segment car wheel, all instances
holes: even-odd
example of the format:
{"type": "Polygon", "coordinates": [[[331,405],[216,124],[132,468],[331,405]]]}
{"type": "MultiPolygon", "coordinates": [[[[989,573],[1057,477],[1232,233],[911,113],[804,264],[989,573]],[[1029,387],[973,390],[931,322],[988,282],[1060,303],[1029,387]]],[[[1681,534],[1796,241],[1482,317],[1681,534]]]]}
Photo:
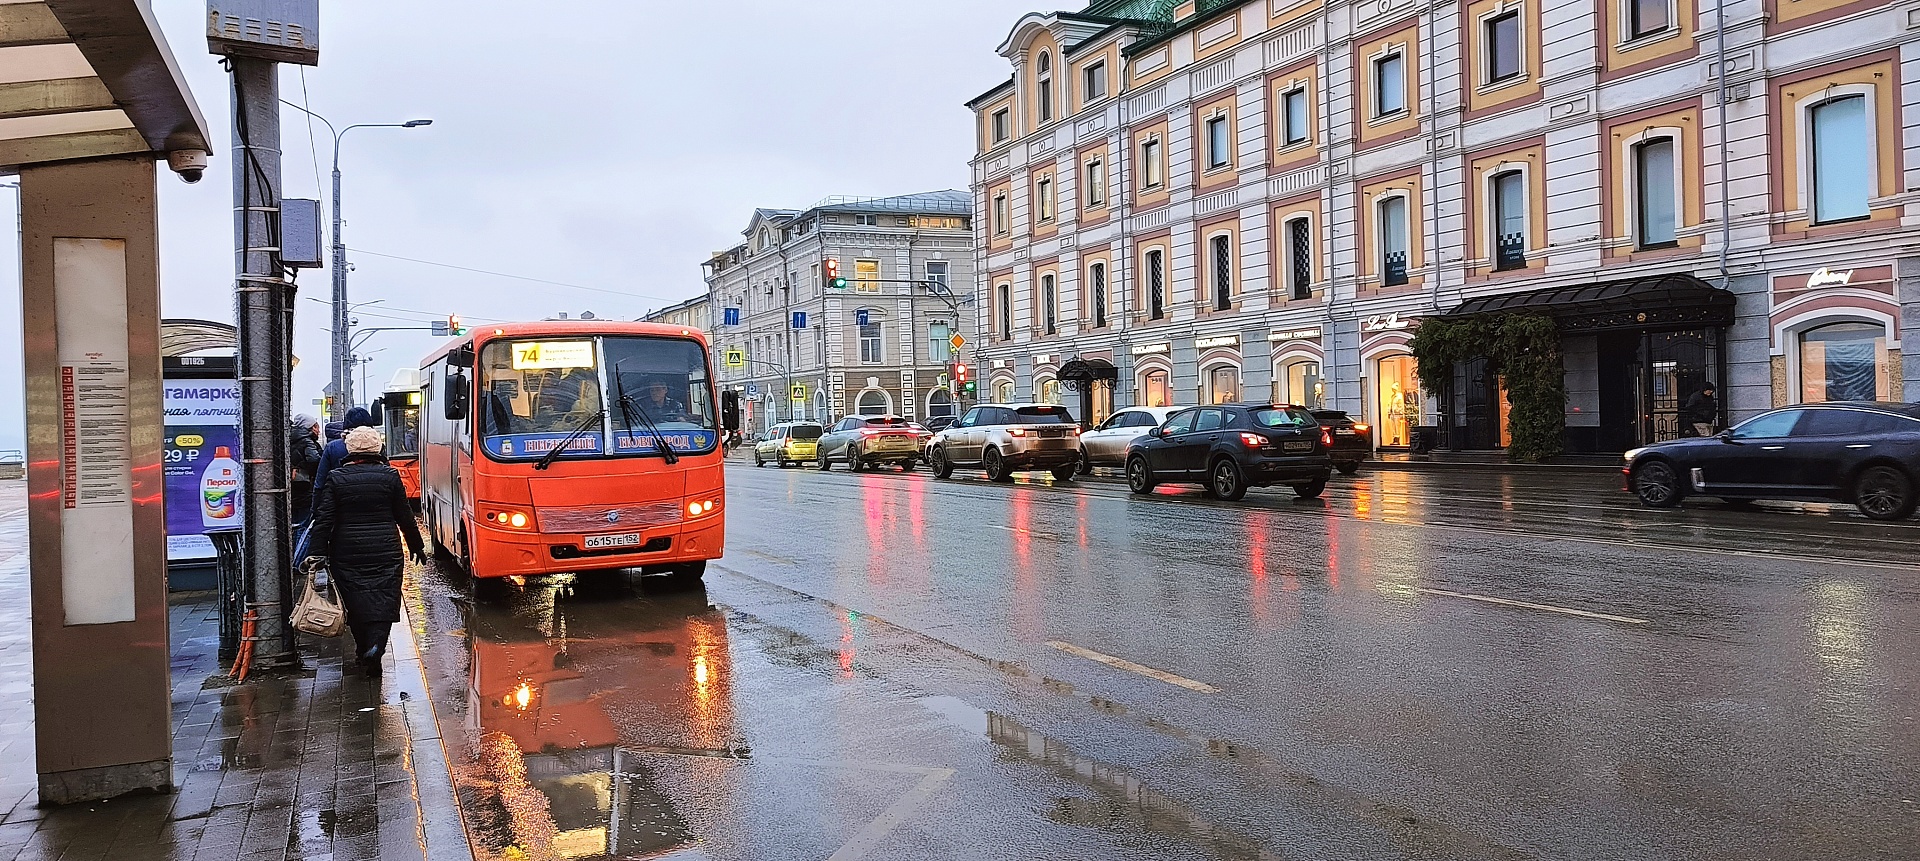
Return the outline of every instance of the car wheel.
{"type": "Polygon", "coordinates": [[[1869,467],[1860,474],[1855,483],[1854,498],[1857,508],[1868,518],[1884,521],[1902,520],[1912,515],[1920,498],[1915,495],[1913,480],[1902,470],[1892,465],[1881,464],[1869,467]]]}
{"type": "Polygon", "coordinates": [[[822,451],[817,454],[816,466],[819,471],[830,471],[830,462],[826,453],[822,451]]]}
{"type": "Polygon", "coordinates": [[[1340,463],[1336,467],[1342,475],[1352,475],[1356,474],[1360,466],[1359,462],[1340,463]]]}
{"type": "Polygon", "coordinates": [[[1137,456],[1129,459],[1126,465],[1126,473],[1129,489],[1135,494],[1145,494],[1152,491],[1156,483],[1144,457],[1137,456]]]}
{"type": "Polygon", "coordinates": [[[1092,465],[1090,458],[1084,448],[1082,448],[1076,461],[1076,470],[1079,475],[1087,475],[1091,473],[1092,465]]]}
{"type": "Polygon", "coordinates": [[[1076,458],[1074,462],[1054,467],[1051,472],[1055,480],[1063,482],[1072,480],[1080,471],[1080,459],[1076,458]]]}
{"type": "Polygon", "coordinates": [[[953,470],[953,466],[943,449],[935,447],[930,456],[930,466],[936,478],[947,479],[951,477],[953,470]]]}
{"type": "Polygon", "coordinates": [[[1230,458],[1220,458],[1211,470],[1209,484],[1215,496],[1226,501],[1236,501],[1246,496],[1247,490],[1242,473],[1237,463],[1230,458]]]}
{"type": "Polygon", "coordinates": [[[850,446],[847,453],[849,471],[857,473],[865,470],[865,465],[862,460],[858,451],[850,446]]]}
{"type": "Polygon", "coordinates": [[[1637,467],[1632,474],[1632,484],[1634,491],[1644,505],[1655,508],[1668,508],[1679,504],[1682,494],[1678,476],[1672,464],[1663,460],[1650,460],[1637,467]]]}
{"type": "Polygon", "coordinates": [[[1304,484],[1297,484],[1292,487],[1299,499],[1315,499],[1321,496],[1327,484],[1327,479],[1323,477],[1304,484]]]}
{"type": "Polygon", "coordinates": [[[988,448],[985,453],[983,465],[989,479],[995,482],[1010,482],[1012,478],[1012,471],[997,448],[988,448]]]}
{"type": "Polygon", "coordinates": [[[754,453],[754,464],[756,468],[760,468],[764,467],[765,463],[763,459],[757,451],[754,453]]]}
{"type": "Polygon", "coordinates": [[[777,462],[777,468],[784,469],[788,467],[789,463],[790,462],[783,458],[777,462]]]}

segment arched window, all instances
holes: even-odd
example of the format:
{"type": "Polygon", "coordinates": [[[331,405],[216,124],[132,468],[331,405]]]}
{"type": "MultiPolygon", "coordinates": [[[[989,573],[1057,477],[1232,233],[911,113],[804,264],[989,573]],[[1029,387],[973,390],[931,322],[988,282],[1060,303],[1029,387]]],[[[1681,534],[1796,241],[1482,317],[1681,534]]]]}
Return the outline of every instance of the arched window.
{"type": "Polygon", "coordinates": [[[1014,383],[1009,380],[999,382],[996,386],[995,395],[995,403],[1014,403],[1014,383]]]}
{"type": "Polygon", "coordinates": [[[955,408],[952,396],[943,388],[936,388],[929,393],[927,401],[927,417],[942,417],[955,415],[955,408]]]}
{"type": "Polygon", "coordinates": [[[1038,402],[1058,404],[1062,403],[1060,382],[1055,379],[1047,379],[1040,383],[1036,399],[1038,402]]]}
{"type": "Polygon", "coordinates": [[[890,411],[890,399],[885,392],[877,389],[867,389],[860,394],[857,401],[857,413],[864,416],[877,415],[883,415],[890,411]]]}
{"type": "Polygon", "coordinates": [[[1493,257],[1495,270],[1524,268],[1526,261],[1525,254],[1526,198],[1523,172],[1508,169],[1495,175],[1490,179],[1490,194],[1493,205],[1493,257]]]}
{"type": "Polygon", "coordinates": [[[1053,273],[1041,276],[1041,300],[1043,319],[1044,333],[1049,335],[1057,333],[1057,292],[1053,273]]]}
{"type": "Polygon", "coordinates": [[[1107,326],[1108,308],[1106,266],[1105,262],[1095,262],[1089,268],[1088,289],[1091,295],[1092,313],[1092,324],[1096,329],[1107,326]]]}
{"type": "Polygon", "coordinates": [[[1215,404],[1235,403],[1240,401],[1240,374],[1238,368],[1230,365],[1223,365],[1211,369],[1208,374],[1209,402],[1215,404]]]}
{"type": "Polygon", "coordinates": [[[1052,61],[1050,54],[1043,52],[1039,57],[1036,65],[1037,71],[1037,111],[1039,121],[1043,123],[1053,120],[1053,93],[1052,61]]]}
{"type": "Polygon", "coordinates": [[[813,400],[813,421],[824,424],[829,420],[828,403],[826,393],[823,388],[816,388],[813,400]]]}
{"type": "Polygon", "coordinates": [[[1150,407],[1164,407],[1173,405],[1169,374],[1166,370],[1157,369],[1146,372],[1142,377],[1140,405],[1150,407]]]}
{"type": "Polygon", "coordinates": [[[1296,404],[1313,409],[1322,409],[1325,405],[1325,389],[1320,362],[1312,359],[1288,359],[1282,363],[1276,374],[1273,383],[1275,402],[1296,404]]]}
{"type": "Polygon", "coordinates": [[[1861,400],[1890,400],[1889,358],[1885,326],[1878,324],[1855,322],[1837,322],[1807,330],[1799,335],[1799,362],[1801,397],[1803,403],[1861,400]]]}

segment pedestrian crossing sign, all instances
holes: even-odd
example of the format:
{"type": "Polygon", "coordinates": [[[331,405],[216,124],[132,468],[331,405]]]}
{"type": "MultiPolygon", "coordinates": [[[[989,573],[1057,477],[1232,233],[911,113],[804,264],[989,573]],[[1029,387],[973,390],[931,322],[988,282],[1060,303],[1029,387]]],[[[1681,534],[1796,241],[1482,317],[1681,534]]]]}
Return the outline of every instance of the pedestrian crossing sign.
{"type": "Polygon", "coordinates": [[[808,394],[806,385],[803,383],[796,383],[792,385],[791,394],[791,399],[796,402],[804,402],[807,398],[808,394]]]}
{"type": "Polygon", "coordinates": [[[746,364],[744,348],[728,348],[724,354],[724,361],[726,366],[730,368],[741,368],[746,364]]]}

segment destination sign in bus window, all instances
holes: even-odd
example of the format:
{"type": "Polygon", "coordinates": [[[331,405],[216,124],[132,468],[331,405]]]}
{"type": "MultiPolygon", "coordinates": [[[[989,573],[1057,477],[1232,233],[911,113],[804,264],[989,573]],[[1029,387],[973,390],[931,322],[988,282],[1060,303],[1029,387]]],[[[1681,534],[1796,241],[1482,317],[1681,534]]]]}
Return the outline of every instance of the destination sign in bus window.
{"type": "Polygon", "coordinates": [[[592,340],[571,341],[531,341],[515,342],[512,346],[512,369],[519,370],[595,368],[595,346],[592,340]]]}

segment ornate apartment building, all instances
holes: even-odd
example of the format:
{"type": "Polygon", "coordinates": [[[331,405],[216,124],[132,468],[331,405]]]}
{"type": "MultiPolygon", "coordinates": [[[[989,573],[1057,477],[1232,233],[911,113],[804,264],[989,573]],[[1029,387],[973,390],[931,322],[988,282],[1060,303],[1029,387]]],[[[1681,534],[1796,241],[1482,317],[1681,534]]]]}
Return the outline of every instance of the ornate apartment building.
{"type": "Polygon", "coordinates": [[[939,191],[878,199],[834,198],[806,210],[758,209],[743,232],[746,242],[712,256],[704,265],[706,313],[721,384],[742,392],[746,425],[757,432],[781,421],[805,419],[827,422],[848,414],[895,413],[918,418],[955,414],[956,398],[945,386],[954,335],[973,338],[974,308],[967,286],[975,279],[970,197],[963,191],[939,191]],[[823,263],[834,259],[848,285],[838,290],[826,284],[823,263]]]}
{"type": "Polygon", "coordinates": [[[1677,433],[1676,407],[1705,384],[1715,383],[1733,421],[1778,404],[1841,399],[1905,400],[1920,396],[1920,368],[1901,364],[1902,329],[1920,316],[1920,4],[1829,0],[1201,0],[1098,0],[1077,13],[1033,13],[1020,20],[997,51],[1014,66],[1011,78],[968,104],[978,114],[978,154],[972,163],[984,335],[977,355],[986,398],[1060,400],[1095,421],[1115,406],[1269,399],[1342,409],[1373,423],[1381,446],[1407,446],[1419,426],[1434,426],[1453,448],[1502,448],[1506,436],[1500,378],[1481,364],[1457,366],[1446,392],[1423,391],[1406,343],[1424,318],[1526,310],[1557,320],[1566,370],[1568,451],[1616,451],[1677,433]]]}

